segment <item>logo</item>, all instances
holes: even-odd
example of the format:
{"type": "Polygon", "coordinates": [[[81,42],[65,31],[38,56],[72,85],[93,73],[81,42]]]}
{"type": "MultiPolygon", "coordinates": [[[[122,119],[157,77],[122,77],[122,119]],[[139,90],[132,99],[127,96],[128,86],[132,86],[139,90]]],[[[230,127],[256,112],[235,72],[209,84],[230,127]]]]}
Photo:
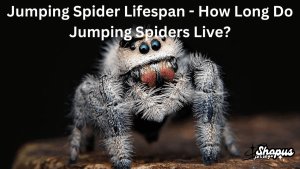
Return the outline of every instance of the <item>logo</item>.
{"type": "Polygon", "coordinates": [[[268,159],[272,158],[275,159],[279,158],[280,159],[284,157],[292,157],[295,153],[294,149],[292,148],[268,148],[267,144],[263,143],[264,144],[257,145],[257,147],[256,147],[253,146],[253,142],[251,147],[252,153],[248,152],[251,150],[248,150],[245,154],[245,156],[252,156],[247,159],[244,160],[252,159],[254,160],[258,159],[262,159],[264,158],[268,159]],[[256,148],[256,149],[254,152],[255,147],[256,148]]]}

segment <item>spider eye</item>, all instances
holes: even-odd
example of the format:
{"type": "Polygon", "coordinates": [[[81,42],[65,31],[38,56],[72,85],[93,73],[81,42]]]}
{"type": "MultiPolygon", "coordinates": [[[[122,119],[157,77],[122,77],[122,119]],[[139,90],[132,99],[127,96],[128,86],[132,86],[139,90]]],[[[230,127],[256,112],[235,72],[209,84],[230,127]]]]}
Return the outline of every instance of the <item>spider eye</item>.
{"type": "Polygon", "coordinates": [[[135,50],[136,49],[135,44],[136,43],[132,43],[131,42],[130,47],[131,50],[135,50]]]}
{"type": "Polygon", "coordinates": [[[156,51],[160,49],[161,45],[159,41],[155,40],[153,41],[152,41],[151,45],[152,49],[156,51]]]}
{"type": "Polygon", "coordinates": [[[161,38],[163,42],[164,41],[166,40],[166,37],[163,37],[161,38]]]}
{"type": "Polygon", "coordinates": [[[139,48],[140,53],[145,54],[149,52],[149,48],[147,44],[142,44],[139,48]]]}

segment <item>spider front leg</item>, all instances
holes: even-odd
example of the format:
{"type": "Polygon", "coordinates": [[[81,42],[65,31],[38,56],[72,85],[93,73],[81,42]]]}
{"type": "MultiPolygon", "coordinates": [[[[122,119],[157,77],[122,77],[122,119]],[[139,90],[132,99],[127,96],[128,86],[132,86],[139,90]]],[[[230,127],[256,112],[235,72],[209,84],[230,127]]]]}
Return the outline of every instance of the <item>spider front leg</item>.
{"type": "Polygon", "coordinates": [[[130,157],[131,159],[132,148],[130,128],[131,123],[130,118],[130,103],[126,103],[122,97],[122,89],[121,80],[112,77],[106,76],[102,76],[99,80],[99,87],[89,93],[89,101],[95,112],[93,113],[94,119],[101,132],[104,136],[104,144],[108,152],[111,157],[111,161],[114,168],[130,168],[131,164],[130,157]]]}
{"type": "Polygon", "coordinates": [[[72,113],[74,126],[73,127],[71,136],[70,147],[70,158],[68,164],[73,164],[77,162],[78,156],[80,149],[81,148],[83,143],[83,139],[87,138],[89,142],[87,142],[87,146],[92,146],[94,140],[88,138],[94,138],[87,136],[86,138],[85,130],[84,130],[89,123],[90,119],[89,114],[91,111],[90,107],[88,103],[88,95],[89,93],[96,84],[96,80],[95,78],[91,76],[87,76],[84,80],[78,87],[76,90],[75,95],[73,101],[72,113]]]}
{"type": "Polygon", "coordinates": [[[224,116],[225,112],[225,103],[224,98],[226,93],[224,90],[222,81],[220,78],[217,65],[210,60],[199,57],[191,57],[194,74],[194,80],[196,91],[194,97],[193,108],[194,114],[197,119],[196,126],[196,131],[197,143],[203,156],[203,160],[205,165],[210,165],[213,163],[219,162],[218,161],[222,139],[222,133],[224,125],[226,120],[224,116]]]}

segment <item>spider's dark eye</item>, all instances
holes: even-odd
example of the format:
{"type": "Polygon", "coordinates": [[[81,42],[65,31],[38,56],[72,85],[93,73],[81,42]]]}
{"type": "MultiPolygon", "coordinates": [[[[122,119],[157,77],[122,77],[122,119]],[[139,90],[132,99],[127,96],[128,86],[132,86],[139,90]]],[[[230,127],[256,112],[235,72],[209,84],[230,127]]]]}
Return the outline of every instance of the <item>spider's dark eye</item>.
{"type": "Polygon", "coordinates": [[[155,40],[153,41],[152,41],[151,45],[152,49],[156,51],[160,49],[161,45],[159,41],[155,40]]]}
{"type": "Polygon", "coordinates": [[[164,41],[166,40],[166,37],[163,37],[161,38],[163,42],[164,41]]]}
{"type": "Polygon", "coordinates": [[[149,52],[149,48],[147,44],[142,44],[139,48],[140,53],[145,54],[149,52]]]}
{"type": "Polygon", "coordinates": [[[136,49],[135,44],[136,43],[132,43],[131,42],[130,47],[131,50],[135,50],[136,49]]]}

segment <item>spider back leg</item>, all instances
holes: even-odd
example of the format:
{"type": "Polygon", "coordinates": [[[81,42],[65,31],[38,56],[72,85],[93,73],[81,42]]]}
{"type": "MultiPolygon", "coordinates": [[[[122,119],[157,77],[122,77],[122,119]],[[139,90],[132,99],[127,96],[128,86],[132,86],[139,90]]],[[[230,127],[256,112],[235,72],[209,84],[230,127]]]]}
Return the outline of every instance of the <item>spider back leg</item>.
{"type": "Polygon", "coordinates": [[[229,122],[226,122],[225,127],[224,125],[223,135],[226,148],[230,153],[231,155],[236,157],[240,156],[240,153],[237,147],[236,140],[234,134],[231,129],[230,124],[229,126],[229,122]]]}

